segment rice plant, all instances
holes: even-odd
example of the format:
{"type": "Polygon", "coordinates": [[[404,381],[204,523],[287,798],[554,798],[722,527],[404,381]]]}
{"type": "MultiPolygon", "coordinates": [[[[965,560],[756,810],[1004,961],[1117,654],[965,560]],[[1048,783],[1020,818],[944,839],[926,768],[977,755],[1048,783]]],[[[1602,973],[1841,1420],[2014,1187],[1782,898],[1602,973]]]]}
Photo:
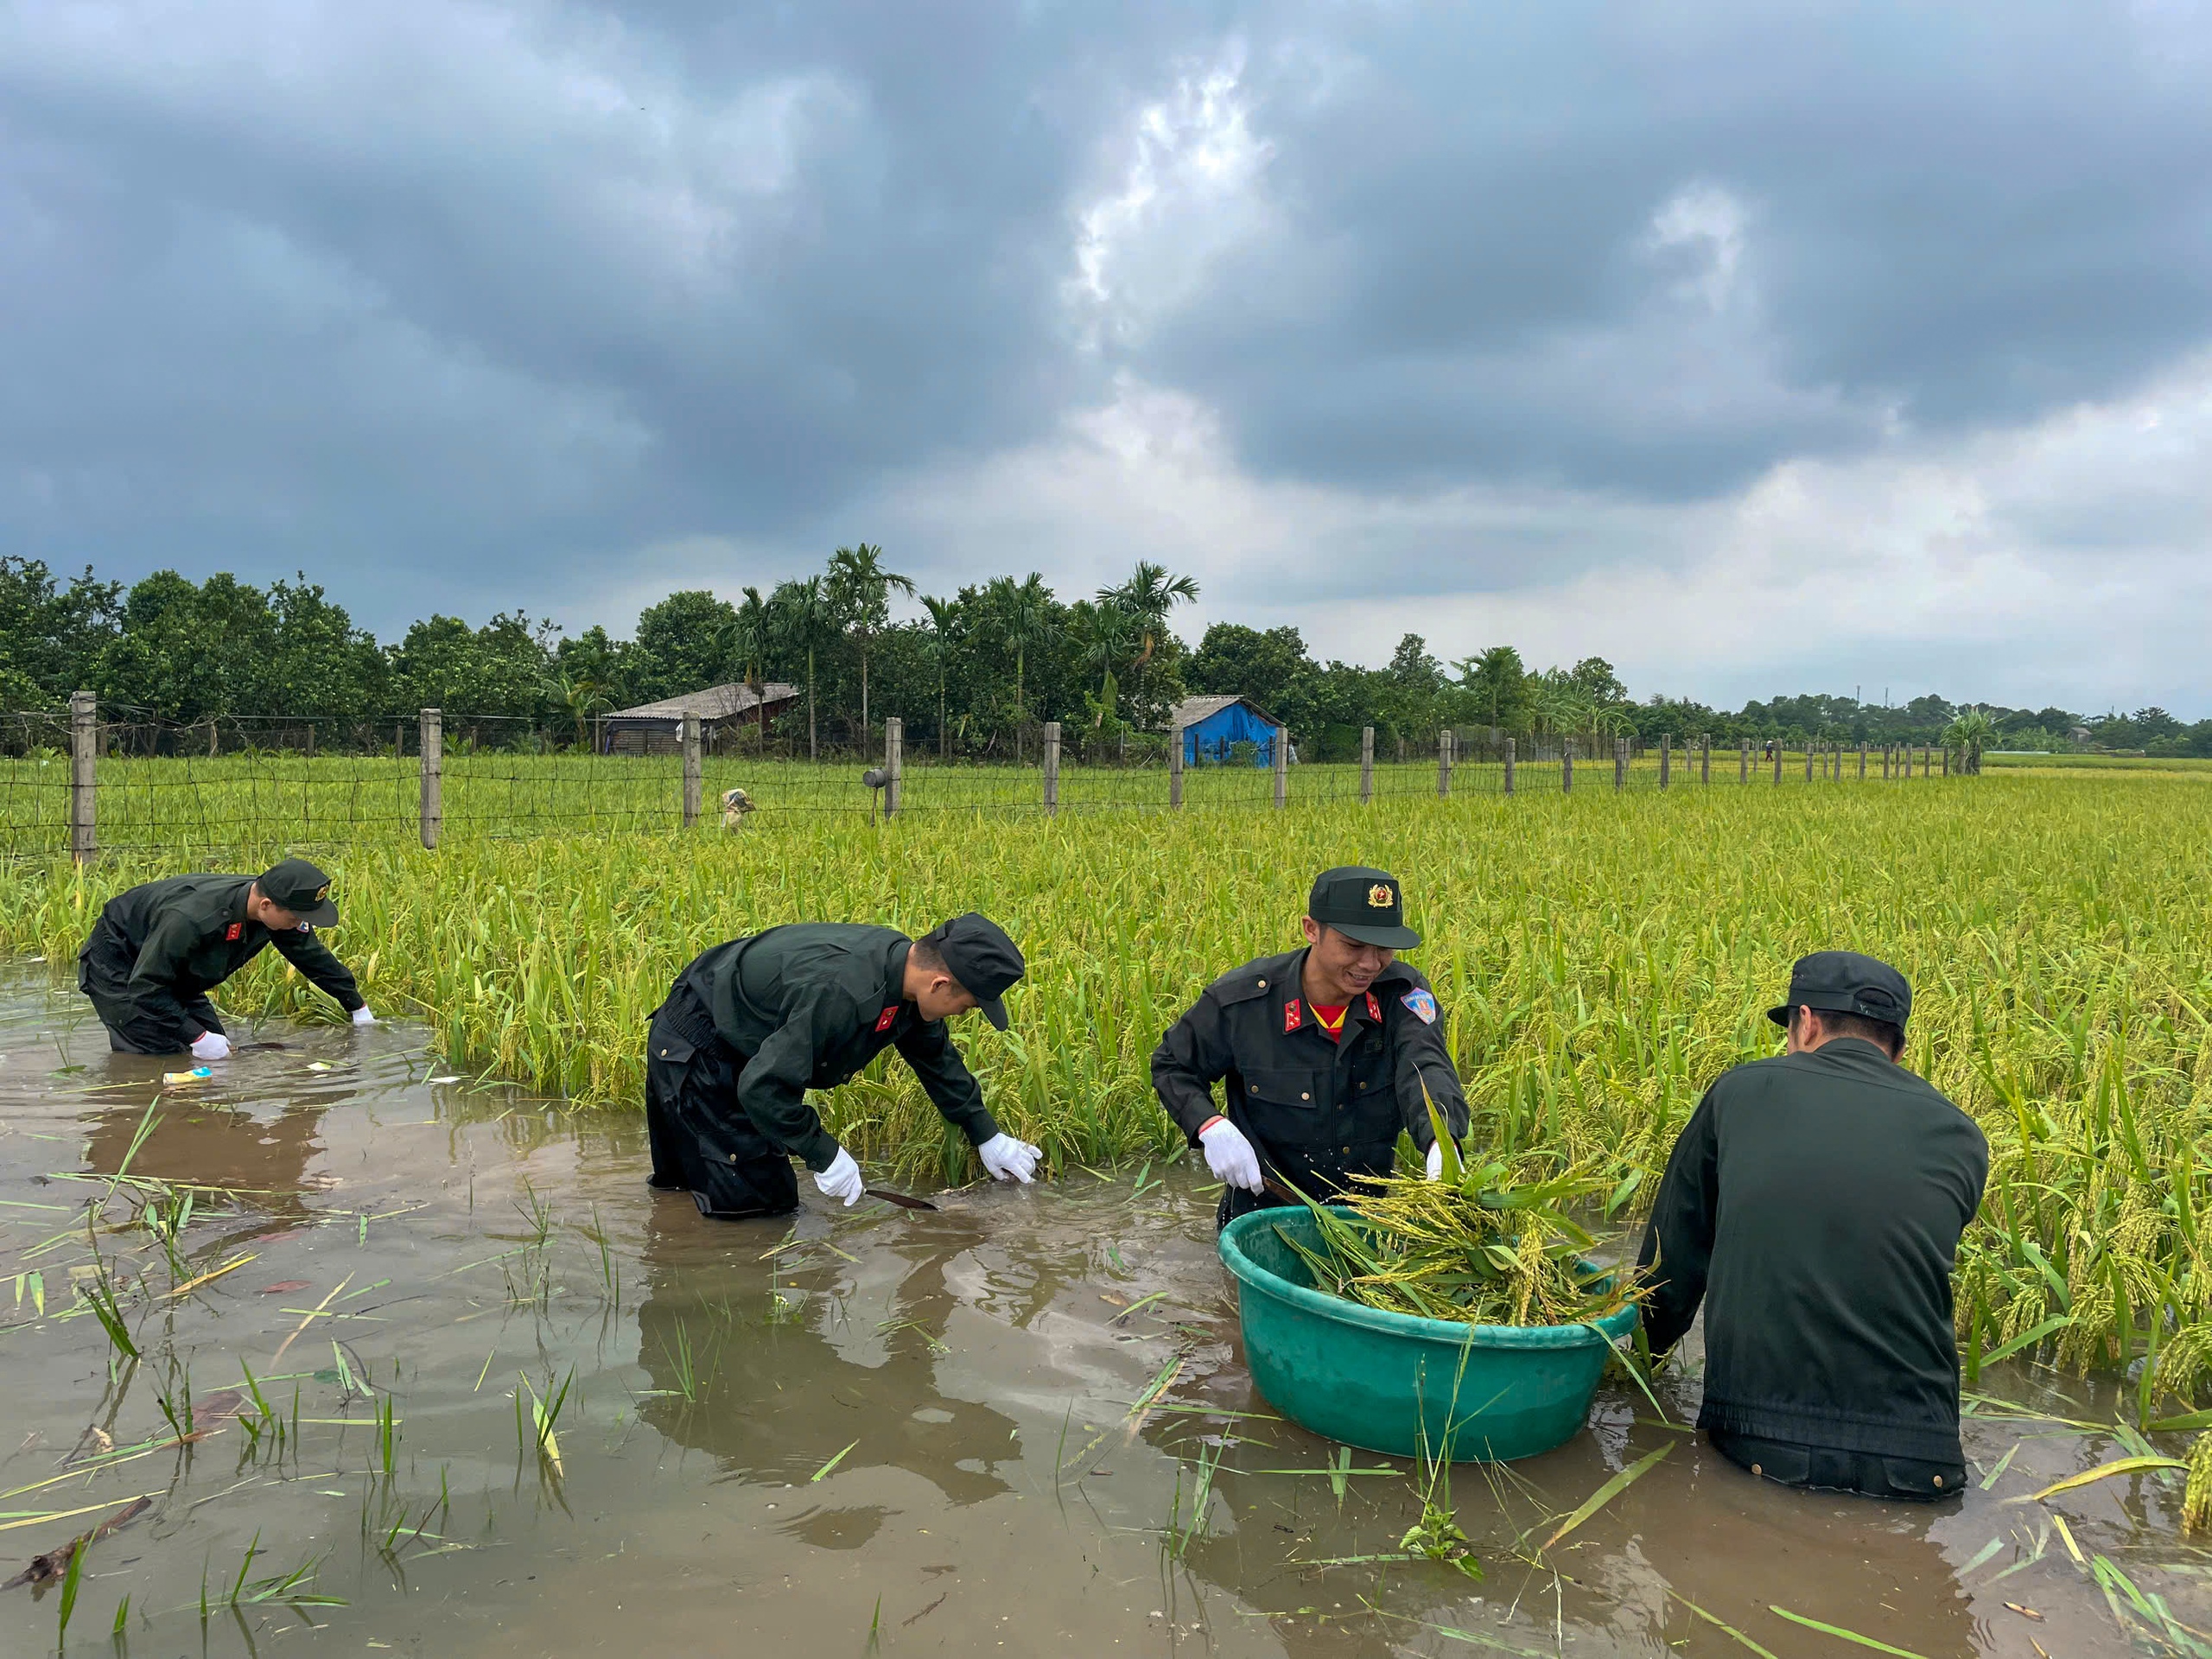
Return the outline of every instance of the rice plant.
{"type": "MultiPolygon", "coordinates": [[[[2212,1403],[2212,1172],[2202,1151],[2212,1129],[2212,780],[2200,774],[1996,772],[1980,779],[1630,792],[1543,791],[1225,813],[1024,817],[923,810],[887,822],[794,813],[749,832],[456,840],[435,855],[390,839],[333,853],[346,919],[332,941],[361,970],[372,1003],[424,1020],[451,1061],[588,1103],[638,1109],[646,1020],[680,967],[703,945],[804,916],[885,922],[914,932],[976,906],[1010,926],[1031,963],[1005,1035],[967,1020],[957,1037],[1004,1128],[1042,1145],[1055,1169],[1165,1159],[1183,1140],[1154,1103],[1147,1062],[1162,1027],[1223,969],[1290,944],[1313,871],[1354,856],[1401,875],[1448,1043],[1475,1109],[1470,1147],[1478,1161],[1605,1179],[1617,1222],[1632,1227],[1700,1092],[1727,1065],[1777,1052],[1780,1036],[1764,1017],[1802,951],[1850,946],[1895,963],[1916,991],[1906,1060],[1976,1118],[1992,1143],[1987,1198],[1960,1249],[1955,1283],[1961,1354],[1969,1373],[2002,1354],[2136,1376],[2133,1414],[2154,1427],[2212,1403]]],[[[124,886],[202,861],[181,844],[175,855],[20,868],[0,888],[0,948],[67,963],[106,899],[124,886]]],[[[912,1079],[895,1060],[823,1100],[829,1128],[887,1176],[971,1167],[912,1079]]],[[[224,990],[240,1014],[328,1014],[326,1004],[269,954],[224,990]]]]}

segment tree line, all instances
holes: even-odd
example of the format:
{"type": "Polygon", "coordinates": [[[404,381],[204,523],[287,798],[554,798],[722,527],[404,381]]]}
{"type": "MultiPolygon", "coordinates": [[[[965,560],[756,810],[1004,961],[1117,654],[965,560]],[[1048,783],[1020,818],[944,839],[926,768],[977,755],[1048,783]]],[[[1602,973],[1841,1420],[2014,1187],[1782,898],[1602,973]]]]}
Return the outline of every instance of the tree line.
{"type": "Polygon", "coordinates": [[[1305,760],[1350,759],[1369,726],[1385,753],[1400,741],[1426,749],[1441,728],[1550,737],[1806,741],[1936,742],[1969,731],[1978,747],[2212,755],[2212,719],[2189,725],[2156,707],[2126,715],[1955,704],[1929,695],[1894,708],[1818,694],[1777,697],[1730,711],[1664,695],[1636,698],[1603,658],[1535,670],[1509,645],[1445,661],[1410,632],[1381,668],[1314,658],[1298,629],[1213,623],[1192,647],[1172,627],[1174,613],[1199,595],[1195,581],[1141,561],[1122,582],[1065,599],[1034,574],[968,584],[949,596],[926,595],[865,543],[836,550],[818,574],[723,597],[701,588],[675,592],[643,611],[626,639],[597,624],[572,634],[515,609],[478,623],[433,614],[382,645],[304,575],[262,588],[219,573],[200,582],[166,570],[126,586],[86,570],[65,581],[38,559],[0,556],[0,711],[52,711],[86,688],[111,709],[175,726],[231,717],[370,728],[438,706],[449,721],[506,722],[515,741],[580,743],[603,714],[724,683],[790,683],[800,696],[775,721],[773,741],[796,752],[872,750],[887,714],[904,718],[908,751],[975,759],[1033,759],[1040,722],[1058,720],[1071,749],[1102,758],[1157,750],[1175,704],[1194,693],[1243,694],[1289,728],[1305,760]],[[910,599],[919,613],[893,620],[893,600],[910,599]]]}

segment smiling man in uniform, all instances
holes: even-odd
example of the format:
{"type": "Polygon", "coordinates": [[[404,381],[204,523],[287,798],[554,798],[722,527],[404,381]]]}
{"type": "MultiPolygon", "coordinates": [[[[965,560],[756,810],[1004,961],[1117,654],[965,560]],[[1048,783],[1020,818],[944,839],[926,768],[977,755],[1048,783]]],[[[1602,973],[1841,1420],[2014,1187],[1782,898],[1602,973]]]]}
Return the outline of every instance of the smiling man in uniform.
{"type": "Polygon", "coordinates": [[[1283,1200],[1264,1190],[1269,1179],[1320,1199],[1344,1190],[1354,1176],[1388,1174],[1402,1128],[1424,1151],[1432,1179],[1440,1173],[1441,1152],[1430,1128],[1431,1099],[1457,1140],[1467,1132],[1468,1105],[1442,1038],[1439,1006],[1425,978],[1395,955],[1420,944],[1420,935],[1404,924],[1400,883],[1387,872],[1359,866],[1325,870],[1311,888],[1301,950],[1252,962],[1219,978],[1163,1037],[1151,1060],[1158,1098],[1226,1185],[1217,1222],[1283,1200]],[[1225,1080],[1227,1098],[1217,1109],[1212,1087],[1225,1080]]]}

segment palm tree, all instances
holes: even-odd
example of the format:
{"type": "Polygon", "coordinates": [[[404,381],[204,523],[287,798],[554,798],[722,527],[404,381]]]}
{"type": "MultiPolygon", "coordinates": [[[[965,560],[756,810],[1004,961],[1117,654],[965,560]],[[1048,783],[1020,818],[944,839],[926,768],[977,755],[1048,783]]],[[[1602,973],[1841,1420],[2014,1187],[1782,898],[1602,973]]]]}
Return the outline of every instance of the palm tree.
{"type": "Polygon", "coordinates": [[[950,735],[946,715],[947,690],[950,661],[956,645],[961,615],[958,601],[925,595],[920,601],[927,618],[928,633],[925,652],[937,671],[939,685],[940,759],[949,759],[950,735]]]}
{"type": "Polygon", "coordinates": [[[1016,762],[1020,765],[1022,755],[1022,726],[1025,716],[1024,677],[1027,649],[1044,639],[1050,623],[1052,596],[1039,573],[1033,572],[1018,586],[1008,577],[995,578],[988,589],[1000,600],[1001,642],[1016,655],[1016,762]]]}
{"type": "Polygon", "coordinates": [[[803,652],[806,661],[806,683],[810,760],[818,759],[816,708],[816,659],[817,650],[834,628],[835,617],[823,577],[817,576],[800,581],[787,581],[779,585],[769,601],[769,609],[774,618],[774,632],[779,643],[795,656],[803,652]]]}
{"type": "Polygon", "coordinates": [[[568,711],[575,724],[576,749],[580,752],[585,747],[587,727],[592,715],[607,706],[608,701],[600,683],[588,676],[572,676],[563,672],[554,682],[553,690],[568,711]]]}
{"type": "Polygon", "coordinates": [[[1997,733],[1993,720],[1986,711],[1971,707],[1959,714],[1946,728],[1940,740],[1946,747],[1960,750],[1963,769],[1969,775],[1977,775],[1980,771],[1981,753],[1986,745],[1995,739],[1997,733]]]}
{"type": "Polygon", "coordinates": [[[727,658],[739,667],[741,682],[750,690],[763,683],[763,665],[776,645],[774,621],[768,602],[756,587],[748,585],[742,588],[743,602],[736,608],[732,620],[725,629],[723,645],[727,658]]]}
{"type": "Polygon", "coordinates": [[[883,569],[881,546],[863,543],[854,548],[838,548],[830,561],[826,584],[831,605],[841,619],[849,620],[858,638],[862,693],[861,734],[863,749],[868,746],[870,728],[868,669],[873,638],[888,621],[888,597],[894,590],[910,597],[917,592],[911,578],[883,569]]]}
{"type": "Polygon", "coordinates": [[[1073,631],[1084,664],[1101,673],[1101,690],[1094,703],[1094,736],[1103,743],[1108,720],[1116,719],[1118,694],[1114,666],[1128,657],[1137,621],[1118,603],[1103,601],[1095,605],[1078,601],[1071,619],[1073,631]]]}
{"type": "Polygon", "coordinates": [[[1136,705],[1142,709],[1145,669],[1166,631],[1168,613],[1177,603],[1196,601],[1200,588],[1192,576],[1172,576],[1163,565],[1140,560],[1126,582],[1113,588],[1100,588],[1096,596],[1101,604],[1113,604],[1127,611],[1135,622],[1138,642],[1135,663],[1138,674],[1136,705]]]}

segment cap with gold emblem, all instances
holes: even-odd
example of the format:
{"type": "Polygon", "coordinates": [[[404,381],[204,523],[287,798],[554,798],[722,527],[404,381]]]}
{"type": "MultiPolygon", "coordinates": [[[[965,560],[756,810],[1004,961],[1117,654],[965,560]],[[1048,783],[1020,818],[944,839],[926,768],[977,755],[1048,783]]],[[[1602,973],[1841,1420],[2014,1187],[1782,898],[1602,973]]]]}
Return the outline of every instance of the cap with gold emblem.
{"type": "Polygon", "coordinates": [[[331,879],[322,870],[302,858],[286,858],[257,878],[257,885],[264,898],[299,917],[302,923],[318,926],[330,926],[338,921],[338,911],[329,899],[331,879]]]}
{"type": "Polygon", "coordinates": [[[1340,867],[1324,871],[1313,882],[1306,912],[1314,921],[1332,928],[1359,943],[1401,950],[1420,945],[1421,936],[1404,924],[1402,892],[1396,878],[1383,870],[1363,867],[1340,867]]]}

